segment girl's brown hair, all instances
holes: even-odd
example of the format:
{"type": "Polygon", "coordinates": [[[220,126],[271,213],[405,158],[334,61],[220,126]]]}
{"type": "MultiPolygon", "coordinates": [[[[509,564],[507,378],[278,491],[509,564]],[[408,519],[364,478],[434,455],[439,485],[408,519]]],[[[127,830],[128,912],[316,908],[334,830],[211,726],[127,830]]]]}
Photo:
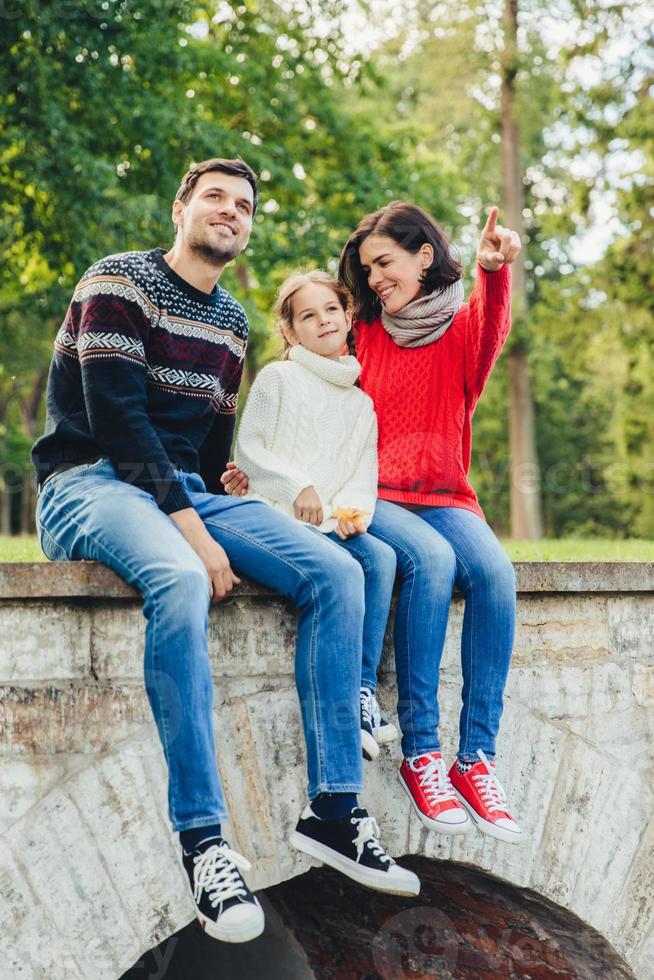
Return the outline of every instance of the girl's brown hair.
{"type": "MultiPolygon", "coordinates": [[[[285,330],[293,330],[293,309],[292,304],[293,298],[298,291],[305,286],[313,284],[324,285],[333,291],[344,311],[350,312],[352,304],[350,293],[338,280],[325,271],[319,270],[297,272],[288,277],[280,286],[274,306],[274,310],[283,343],[282,358],[287,359],[292,346],[284,334],[285,330]]],[[[348,332],[346,340],[349,355],[356,356],[353,329],[348,332]]]]}
{"type": "Polygon", "coordinates": [[[353,296],[353,316],[355,321],[373,322],[381,316],[381,301],[368,284],[368,277],[362,267],[359,252],[362,242],[373,233],[392,238],[400,247],[415,255],[425,243],[433,247],[434,257],[431,266],[426,270],[422,280],[422,286],[426,293],[431,293],[462,278],[462,265],[454,254],[449,240],[436,221],[418,206],[403,201],[394,201],[381,209],[365,216],[342,250],[339,266],[339,280],[353,296]]]}

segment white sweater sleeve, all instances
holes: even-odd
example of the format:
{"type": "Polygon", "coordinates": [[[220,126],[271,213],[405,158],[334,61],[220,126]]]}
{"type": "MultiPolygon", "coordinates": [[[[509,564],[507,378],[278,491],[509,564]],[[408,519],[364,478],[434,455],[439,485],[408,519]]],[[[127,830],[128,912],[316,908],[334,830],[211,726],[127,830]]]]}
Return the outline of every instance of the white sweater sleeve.
{"type": "Polygon", "coordinates": [[[291,466],[271,449],[282,408],[283,386],[278,371],[262,369],[251,387],[241,418],[235,450],[236,465],[249,477],[249,490],[268,499],[292,506],[298,494],[313,483],[305,474],[291,466]]]}
{"type": "Polygon", "coordinates": [[[360,453],[358,463],[354,472],[350,478],[345,484],[335,495],[333,499],[334,508],[344,507],[357,509],[368,512],[369,516],[365,520],[366,527],[371,522],[377,498],[378,480],[377,429],[377,419],[372,406],[370,406],[367,429],[365,429],[365,440],[360,453]]]}

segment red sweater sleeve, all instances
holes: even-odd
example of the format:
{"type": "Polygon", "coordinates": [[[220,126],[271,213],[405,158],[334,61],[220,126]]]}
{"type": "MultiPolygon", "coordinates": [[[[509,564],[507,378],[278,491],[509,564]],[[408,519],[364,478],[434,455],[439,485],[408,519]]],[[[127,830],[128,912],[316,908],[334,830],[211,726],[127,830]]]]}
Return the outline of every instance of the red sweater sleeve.
{"type": "Polygon", "coordinates": [[[511,269],[505,265],[499,271],[488,273],[478,265],[475,284],[468,303],[465,342],[465,384],[469,407],[474,408],[482,392],[509,333],[511,326],[511,269]]]}

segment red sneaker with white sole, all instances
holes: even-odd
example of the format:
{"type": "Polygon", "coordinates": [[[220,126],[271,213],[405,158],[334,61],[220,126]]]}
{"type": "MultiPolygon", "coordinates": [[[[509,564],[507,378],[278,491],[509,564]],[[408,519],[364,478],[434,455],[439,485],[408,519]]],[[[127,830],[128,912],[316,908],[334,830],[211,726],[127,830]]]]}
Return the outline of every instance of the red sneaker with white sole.
{"type": "Polygon", "coordinates": [[[489,761],[481,749],[477,753],[480,759],[465,773],[460,772],[455,761],[449,773],[449,778],[459,799],[470,815],[474,823],[483,833],[505,842],[518,843],[524,835],[509,811],[505,792],[496,776],[494,763],[489,761]]]}
{"type": "Polygon", "coordinates": [[[450,835],[466,833],[472,826],[466,810],[462,807],[448,777],[446,768],[440,752],[433,752],[409,759],[404,759],[398,774],[399,780],[409,796],[412,805],[423,825],[431,830],[450,835]]]}

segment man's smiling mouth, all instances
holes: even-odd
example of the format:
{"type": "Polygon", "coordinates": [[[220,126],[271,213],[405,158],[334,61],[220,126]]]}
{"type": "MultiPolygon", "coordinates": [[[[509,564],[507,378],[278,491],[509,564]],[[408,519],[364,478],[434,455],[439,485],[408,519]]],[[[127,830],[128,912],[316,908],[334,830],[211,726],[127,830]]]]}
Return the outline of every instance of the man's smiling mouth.
{"type": "Polygon", "coordinates": [[[232,226],[225,222],[213,222],[209,224],[212,227],[221,227],[227,229],[236,237],[237,230],[232,226]]]}

